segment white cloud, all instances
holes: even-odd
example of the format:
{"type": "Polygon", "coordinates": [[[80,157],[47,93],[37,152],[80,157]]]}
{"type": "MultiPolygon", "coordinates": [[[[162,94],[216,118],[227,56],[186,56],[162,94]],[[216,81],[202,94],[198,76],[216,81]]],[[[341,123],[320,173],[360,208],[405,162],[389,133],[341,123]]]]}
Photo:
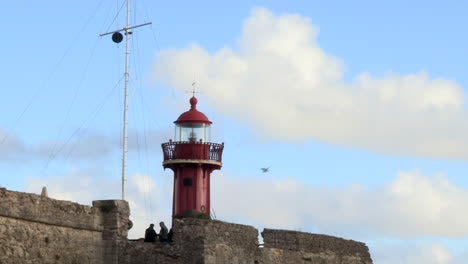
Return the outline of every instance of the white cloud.
{"type": "MultiPolygon", "coordinates": [[[[47,164],[58,161],[62,162],[67,161],[87,161],[95,162],[107,158],[117,150],[121,151],[122,145],[121,138],[106,136],[95,131],[88,131],[81,133],[75,133],[69,136],[69,138],[63,139],[46,140],[36,144],[25,143],[23,139],[14,134],[5,132],[0,129],[0,161],[9,162],[47,160],[47,164]]],[[[143,153],[160,153],[161,149],[161,142],[168,141],[167,135],[173,132],[173,128],[165,127],[164,129],[158,130],[146,130],[143,132],[129,131],[129,136],[128,149],[131,151],[137,151],[143,153]]]]}
{"type": "Polygon", "coordinates": [[[465,108],[465,93],[455,81],[438,78],[431,78],[428,73],[422,72],[405,75],[400,75],[389,72],[386,76],[377,78],[368,73],[362,73],[349,83],[343,80],[343,63],[338,59],[325,53],[317,43],[318,29],[306,18],[296,15],[276,16],[266,9],[254,9],[251,15],[245,22],[236,48],[225,47],[212,54],[195,44],[180,50],[165,50],[158,54],[154,70],[156,78],[167,83],[180,91],[185,91],[196,73],[198,82],[210,104],[223,113],[248,121],[263,135],[278,139],[299,140],[315,139],[330,143],[363,148],[377,152],[441,158],[468,158],[468,114],[465,108]]]}
{"type": "MultiPolygon", "coordinates": [[[[456,259],[456,263],[458,264],[462,264],[466,263],[466,262],[468,258],[468,248],[465,248],[461,253],[457,255],[456,259]]],[[[467,244],[466,242],[465,245],[467,244]]]]}
{"type": "Polygon", "coordinates": [[[74,135],[65,140],[48,140],[35,144],[28,143],[22,138],[15,134],[6,132],[0,129],[0,161],[13,162],[19,162],[43,160],[48,160],[52,161],[57,159],[81,161],[85,160],[92,161],[106,157],[115,149],[119,146],[117,140],[111,140],[100,134],[87,131],[87,135],[74,135]]]}
{"type": "Polygon", "coordinates": [[[26,154],[26,148],[24,142],[17,136],[13,134],[0,129],[0,161],[19,161],[24,159],[26,154]]]}
{"type": "MultiPolygon", "coordinates": [[[[319,187],[302,183],[293,178],[241,178],[215,172],[212,178],[212,206],[218,218],[229,221],[247,223],[260,227],[282,228],[315,231],[339,236],[365,238],[369,236],[383,236],[399,238],[435,237],[468,238],[468,213],[465,209],[468,198],[468,189],[457,186],[442,174],[426,176],[418,170],[406,172],[399,172],[393,180],[372,189],[365,189],[359,184],[330,188],[319,187]]],[[[43,178],[31,177],[26,180],[26,191],[40,193],[41,187],[47,186],[50,197],[89,204],[92,200],[120,198],[120,180],[103,177],[103,171],[93,171],[71,170],[65,175],[43,178]]],[[[132,235],[136,236],[148,222],[169,221],[172,198],[172,177],[166,175],[157,179],[148,175],[134,174],[128,178],[126,196],[131,206],[133,220],[136,224],[136,231],[132,235]]]]}
{"type": "Polygon", "coordinates": [[[94,161],[108,156],[118,145],[107,137],[99,134],[88,133],[92,135],[82,136],[76,136],[71,140],[60,140],[46,141],[36,146],[31,146],[29,151],[34,153],[35,157],[42,159],[49,159],[56,160],[54,159],[88,160],[94,161]]]}
{"type": "MultiPolygon", "coordinates": [[[[59,162],[70,161],[88,161],[95,162],[107,158],[117,150],[121,151],[121,139],[116,137],[111,137],[103,135],[95,131],[88,131],[81,133],[75,133],[68,138],[64,139],[45,140],[35,144],[27,143],[20,137],[12,133],[3,132],[0,128],[0,161],[9,162],[28,161],[47,160],[49,162],[61,161],[59,162]]],[[[168,135],[169,127],[160,131],[149,130],[139,133],[132,131],[129,132],[128,150],[133,151],[155,153],[156,150],[159,155],[161,147],[161,142],[169,140],[164,135],[168,135]]]]}
{"type": "Polygon", "coordinates": [[[238,221],[248,220],[257,226],[307,230],[318,230],[323,233],[336,234],[342,236],[353,236],[365,237],[366,235],[402,238],[412,238],[422,236],[434,236],[458,238],[463,237],[468,237],[468,213],[465,209],[468,201],[468,190],[458,187],[448,180],[446,176],[440,174],[429,177],[416,170],[408,172],[399,172],[395,179],[374,189],[368,190],[357,184],[334,188],[321,188],[301,183],[294,179],[238,178],[219,173],[212,178],[213,189],[213,205],[218,217],[238,221]]]}
{"type": "Polygon", "coordinates": [[[458,263],[462,264],[464,262],[455,262],[455,258],[452,252],[446,247],[440,244],[433,243],[431,244],[426,244],[410,243],[406,242],[406,243],[397,244],[393,243],[384,245],[379,245],[372,249],[374,263],[381,264],[396,264],[394,263],[403,264],[453,264],[458,263]]]}
{"type": "MultiPolygon", "coordinates": [[[[147,150],[154,153],[155,152],[159,154],[161,151],[161,142],[165,142],[170,141],[168,135],[172,136],[174,132],[174,129],[171,125],[166,127],[155,130],[149,129],[151,130],[144,130],[140,131],[130,130],[129,133],[128,150],[141,151],[147,150]]],[[[122,143],[120,138],[118,146],[121,147],[122,143]]]]}
{"type": "MultiPolygon", "coordinates": [[[[212,176],[212,207],[216,212],[218,219],[262,227],[311,231],[364,241],[368,239],[389,239],[387,243],[370,243],[371,253],[376,263],[429,264],[461,264],[465,259],[455,254],[446,245],[439,243],[418,243],[417,239],[434,237],[436,241],[439,237],[446,241],[468,238],[468,214],[465,209],[468,198],[468,190],[457,187],[443,175],[426,176],[417,170],[409,172],[401,172],[390,182],[370,190],[366,190],[358,184],[333,188],[325,188],[304,184],[292,178],[277,179],[273,178],[245,178],[233,177],[217,172],[212,176]]],[[[135,225],[128,236],[132,238],[142,237],[149,223],[163,221],[170,223],[170,211],[172,200],[172,177],[165,175],[157,178],[147,175],[136,174],[130,176],[127,183],[127,196],[131,209],[131,218],[135,225]]],[[[39,193],[43,185],[48,187],[49,197],[89,204],[95,199],[120,199],[120,182],[116,179],[101,178],[95,175],[100,172],[75,171],[71,171],[67,176],[43,178],[28,178],[26,191],[39,193]]]]}

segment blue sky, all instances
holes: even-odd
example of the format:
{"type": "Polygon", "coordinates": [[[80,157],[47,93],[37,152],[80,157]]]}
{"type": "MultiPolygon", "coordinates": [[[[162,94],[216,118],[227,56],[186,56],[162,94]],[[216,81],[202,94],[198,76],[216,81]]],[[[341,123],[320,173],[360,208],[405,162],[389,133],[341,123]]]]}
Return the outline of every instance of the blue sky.
{"type": "MultiPolygon", "coordinates": [[[[468,114],[465,100],[468,87],[465,63],[468,58],[466,28],[468,23],[467,6],[461,1],[295,1],[237,1],[230,3],[215,1],[145,1],[133,2],[132,24],[152,21],[153,25],[135,30],[131,42],[131,87],[129,122],[130,142],[128,192],[136,227],[131,235],[138,237],[147,223],[170,219],[172,172],[162,170],[160,144],[173,136],[173,121],[187,108],[192,81],[198,82],[199,107],[213,122],[213,141],[226,143],[223,170],[214,173],[212,202],[218,219],[263,227],[292,229],[330,234],[367,242],[375,263],[461,263],[468,254],[468,215],[464,210],[468,197],[468,114]],[[271,165],[271,172],[262,173],[259,168],[271,165]]],[[[107,37],[100,38],[98,34],[124,27],[124,11],[114,19],[123,1],[102,0],[77,2],[49,1],[44,2],[10,1],[0,11],[0,21],[3,25],[1,74],[3,91],[0,101],[0,185],[13,190],[39,192],[42,186],[48,186],[51,197],[89,204],[94,199],[120,198],[120,157],[123,92],[124,44],[116,45],[107,37]]]]}

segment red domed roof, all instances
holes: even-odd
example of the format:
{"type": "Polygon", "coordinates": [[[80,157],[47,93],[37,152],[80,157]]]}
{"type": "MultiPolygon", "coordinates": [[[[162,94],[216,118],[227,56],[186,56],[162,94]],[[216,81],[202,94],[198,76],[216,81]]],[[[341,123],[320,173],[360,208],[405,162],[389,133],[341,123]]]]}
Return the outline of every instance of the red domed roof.
{"type": "Polygon", "coordinates": [[[195,123],[212,124],[212,122],[208,120],[207,116],[201,112],[196,109],[196,105],[198,101],[194,96],[190,99],[190,101],[191,107],[189,111],[182,113],[179,117],[174,123],[178,124],[187,123],[195,123]]]}

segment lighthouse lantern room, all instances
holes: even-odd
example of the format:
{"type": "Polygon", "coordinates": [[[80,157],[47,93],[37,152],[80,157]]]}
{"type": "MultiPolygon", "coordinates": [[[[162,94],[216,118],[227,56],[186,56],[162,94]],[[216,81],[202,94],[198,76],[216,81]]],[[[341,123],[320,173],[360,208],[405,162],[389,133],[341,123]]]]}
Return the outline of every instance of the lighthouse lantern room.
{"type": "Polygon", "coordinates": [[[210,215],[210,175],[213,170],[220,169],[222,165],[222,152],[224,147],[224,143],[220,144],[210,142],[211,131],[210,129],[212,122],[201,112],[196,109],[197,99],[193,96],[190,100],[190,110],[183,112],[175,122],[175,139],[162,144],[164,158],[163,167],[172,169],[174,173],[173,208],[173,217],[188,210],[195,210],[210,215]]]}

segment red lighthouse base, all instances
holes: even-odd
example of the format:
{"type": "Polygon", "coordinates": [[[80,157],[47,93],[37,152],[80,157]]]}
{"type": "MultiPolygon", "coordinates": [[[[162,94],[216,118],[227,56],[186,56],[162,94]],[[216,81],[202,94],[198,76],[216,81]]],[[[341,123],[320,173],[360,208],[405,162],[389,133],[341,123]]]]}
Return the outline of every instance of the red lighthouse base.
{"type": "Polygon", "coordinates": [[[194,209],[202,213],[210,214],[210,175],[213,170],[210,165],[198,164],[185,164],[181,166],[173,167],[174,175],[173,216],[184,212],[188,210],[194,209]]]}

